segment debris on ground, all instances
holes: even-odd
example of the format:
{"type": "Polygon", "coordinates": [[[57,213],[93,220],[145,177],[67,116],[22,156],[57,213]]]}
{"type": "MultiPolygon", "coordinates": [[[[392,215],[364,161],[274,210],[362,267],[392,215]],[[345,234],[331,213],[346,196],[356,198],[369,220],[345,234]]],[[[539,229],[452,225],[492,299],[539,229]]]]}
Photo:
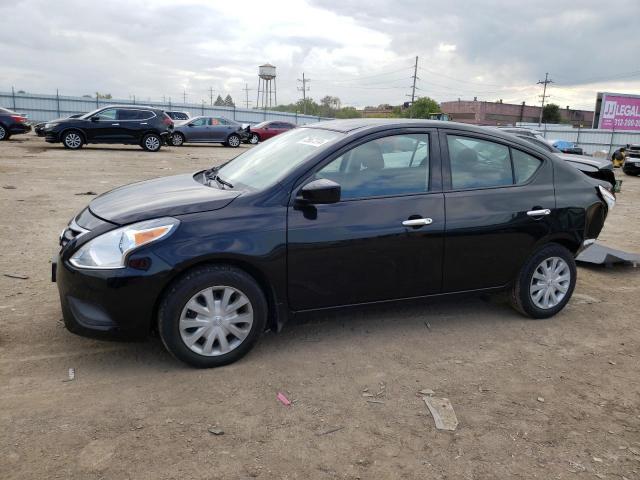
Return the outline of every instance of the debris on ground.
{"type": "Polygon", "coordinates": [[[611,360],[610,359],[608,363],[612,365],[616,365],[616,362],[615,362],[611,360]]]}
{"type": "Polygon", "coordinates": [[[422,395],[432,396],[436,393],[431,389],[423,389],[418,392],[418,393],[422,395]]]}
{"type": "Polygon", "coordinates": [[[337,432],[345,428],[344,426],[339,426],[341,427],[336,427],[331,429],[320,432],[319,432],[315,435],[319,436],[322,436],[337,432]]]}
{"type": "Polygon", "coordinates": [[[76,196],[80,196],[84,195],[91,196],[97,195],[97,193],[92,191],[87,191],[85,192],[75,193],[76,196]]]}
{"type": "Polygon", "coordinates": [[[458,425],[458,421],[454,410],[449,399],[447,398],[440,398],[428,396],[423,396],[423,400],[427,406],[434,420],[437,429],[442,430],[454,431],[458,425]]]}
{"type": "Polygon", "coordinates": [[[5,273],[4,276],[9,278],[16,279],[24,280],[29,279],[29,277],[25,275],[15,274],[9,274],[5,273]]]}
{"type": "Polygon", "coordinates": [[[424,322],[426,327],[429,329],[431,329],[431,324],[428,322],[424,322]]]}
{"type": "Polygon", "coordinates": [[[601,303],[601,300],[591,296],[585,294],[575,293],[574,293],[571,298],[571,304],[577,305],[584,304],[590,304],[601,303]]]}
{"type": "Polygon", "coordinates": [[[68,371],[68,378],[62,381],[65,382],[69,382],[75,380],[75,368],[69,368],[68,371]]]}
{"type": "Polygon", "coordinates": [[[608,266],[609,268],[615,264],[629,265],[635,267],[640,263],[640,255],[611,248],[603,245],[598,242],[596,242],[583,250],[576,258],[576,262],[581,262],[608,266]]]}
{"type": "Polygon", "coordinates": [[[543,403],[545,402],[545,399],[542,397],[537,397],[537,401],[543,403]]]}
{"type": "Polygon", "coordinates": [[[365,392],[361,395],[364,397],[370,397],[370,398],[374,397],[374,394],[367,392],[365,392]]]}
{"type": "Polygon", "coordinates": [[[291,401],[281,392],[278,392],[276,397],[282,404],[286,406],[290,406],[291,405],[291,401]]]}
{"type": "Polygon", "coordinates": [[[381,400],[372,399],[368,399],[367,402],[370,403],[380,404],[384,404],[385,402],[381,400]]]}
{"type": "Polygon", "coordinates": [[[224,434],[224,431],[220,428],[216,426],[211,426],[213,427],[208,428],[208,432],[214,435],[219,436],[224,434]]]}
{"type": "Polygon", "coordinates": [[[13,189],[16,189],[16,187],[12,185],[5,185],[1,188],[11,190],[13,189]]]}

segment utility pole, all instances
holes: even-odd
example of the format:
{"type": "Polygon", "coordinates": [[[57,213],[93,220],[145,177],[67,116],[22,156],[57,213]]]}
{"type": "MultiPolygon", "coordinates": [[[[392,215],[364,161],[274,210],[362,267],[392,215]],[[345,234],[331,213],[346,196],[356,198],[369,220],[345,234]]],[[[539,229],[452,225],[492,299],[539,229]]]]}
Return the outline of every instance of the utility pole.
{"type": "Polygon", "coordinates": [[[303,99],[303,114],[307,115],[306,114],[306,92],[311,88],[306,86],[306,84],[311,81],[310,79],[306,78],[305,79],[305,74],[303,71],[302,75],[302,79],[297,79],[297,81],[302,83],[302,87],[298,87],[298,91],[302,91],[303,99]]]}
{"type": "Polygon", "coordinates": [[[253,90],[248,88],[248,84],[246,82],[244,90],[246,95],[246,99],[245,104],[246,104],[246,108],[249,109],[249,102],[250,104],[249,97],[249,91],[251,90],[253,90]]]}
{"type": "Polygon", "coordinates": [[[543,112],[545,104],[545,101],[548,96],[546,94],[546,89],[548,84],[553,83],[553,81],[547,76],[549,76],[548,71],[545,75],[545,79],[546,80],[537,82],[537,84],[543,84],[543,93],[541,97],[541,108],[539,118],[539,122],[538,126],[540,127],[542,122],[543,116],[543,112]]]}
{"type": "Polygon", "coordinates": [[[213,93],[214,91],[212,87],[209,88],[210,94],[210,105],[213,106],[213,93]]]}
{"type": "Polygon", "coordinates": [[[186,103],[186,101],[187,95],[186,90],[187,89],[183,90],[183,103],[187,104],[186,103]]]}
{"type": "Polygon", "coordinates": [[[412,91],[410,95],[406,95],[411,97],[411,103],[410,118],[412,118],[413,114],[412,108],[415,100],[416,84],[417,79],[420,79],[417,76],[418,61],[419,57],[417,55],[415,58],[414,71],[414,73],[412,77],[413,81],[412,86],[412,91]]]}

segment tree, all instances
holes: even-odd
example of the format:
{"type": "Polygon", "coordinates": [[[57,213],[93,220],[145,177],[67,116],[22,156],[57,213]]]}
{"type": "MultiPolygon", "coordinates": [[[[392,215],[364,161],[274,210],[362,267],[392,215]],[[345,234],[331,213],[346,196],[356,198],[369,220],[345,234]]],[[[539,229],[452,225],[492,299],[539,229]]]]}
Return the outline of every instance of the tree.
{"type": "Polygon", "coordinates": [[[96,94],[98,99],[112,99],[112,95],[110,93],[104,94],[97,92],[96,94]]]}
{"type": "Polygon", "coordinates": [[[434,100],[428,97],[423,97],[414,101],[413,104],[402,112],[402,117],[413,118],[422,118],[424,119],[429,118],[429,114],[433,113],[437,113],[441,112],[440,105],[434,100]]]}
{"type": "Polygon", "coordinates": [[[225,106],[225,103],[220,94],[219,96],[218,94],[217,98],[214,103],[214,106],[225,106]]]}
{"type": "Polygon", "coordinates": [[[544,123],[561,123],[560,107],[556,104],[551,103],[544,106],[543,110],[542,121],[544,123]]]}
{"type": "Polygon", "coordinates": [[[340,108],[342,103],[338,97],[332,96],[327,95],[320,100],[320,115],[327,117],[333,117],[340,108]]]}
{"type": "Polygon", "coordinates": [[[229,93],[225,98],[224,101],[224,106],[231,107],[235,107],[235,105],[229,93]]]}
{"type": "Polygon", "coordinates": [[[339,110],[335,113],[335,117],[341,119],[355,118],[359,118],[363,115],[354,107],[350,106],[348,107],[344,107],[339,110]]]}

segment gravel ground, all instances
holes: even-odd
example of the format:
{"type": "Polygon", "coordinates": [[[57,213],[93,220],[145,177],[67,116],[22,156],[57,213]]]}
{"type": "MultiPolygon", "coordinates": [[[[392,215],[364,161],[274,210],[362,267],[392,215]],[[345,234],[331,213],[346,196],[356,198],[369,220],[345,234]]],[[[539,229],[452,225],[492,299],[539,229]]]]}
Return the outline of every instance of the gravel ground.
{"type": "MultiPolygon", "coordinates": [[[[207,371],[189,369],[168,356],[157,337],[141,343],[103,342],[75,336],[63,328],[56,286],[50,282],[49,259],[56,249],[57,236],[68,220],[93,198],[85,192],[101,193],[123,183],[200,169],[235,156],[239,151],[219,146],[168,147],[153,155],[135,147],[89,147],[73,153],[29,134],[0,144],[0,479],[82,479],[355,478],[508,479],[640,479],[640,287],[638,268],[580,268],[576,294],[564,312],[549,320],[526,320],[497,299],[450,299],[310,315],[288,325],[281,334],[266,334],[253,352],[235,365],[207,371]],[[418,391],[427,388],[450,400],[460,422],[455,432],[438,431],[418,391]],[[281,391],[294,403],[286,408],[275,397],[281,391]],[[69,368],[75,368],[75,379],[67,382],[69,368]],[[5,274],[20,275],[29,279],[8,278],[5,274]]],[[[622,177],[625,186],[600,238],[609,245],[640,253],[640,178],[622,177]]]]}

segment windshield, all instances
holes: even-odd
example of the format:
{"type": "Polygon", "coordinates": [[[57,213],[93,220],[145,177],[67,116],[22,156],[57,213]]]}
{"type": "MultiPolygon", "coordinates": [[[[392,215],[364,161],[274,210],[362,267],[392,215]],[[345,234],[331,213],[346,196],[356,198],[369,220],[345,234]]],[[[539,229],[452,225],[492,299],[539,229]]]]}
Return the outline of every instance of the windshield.
{"type": "Polygon", "coordinates": [[[220,177],[234,185],[243,185],[255,189],[263,189],[275,184],[311,156],[344,136],[343,134],[338,132],[318,129],[300,128],[279,135],[247,151],[226,164],[217,172],[220,177]]]}
{"type": "Polygon", "coordinates": [[[98,112],[104,109],[106,107],[101,107],[101,108],[94,110],[85,114],[78,118],[84,119],[88,119],[89,118],[98,112]]]}

